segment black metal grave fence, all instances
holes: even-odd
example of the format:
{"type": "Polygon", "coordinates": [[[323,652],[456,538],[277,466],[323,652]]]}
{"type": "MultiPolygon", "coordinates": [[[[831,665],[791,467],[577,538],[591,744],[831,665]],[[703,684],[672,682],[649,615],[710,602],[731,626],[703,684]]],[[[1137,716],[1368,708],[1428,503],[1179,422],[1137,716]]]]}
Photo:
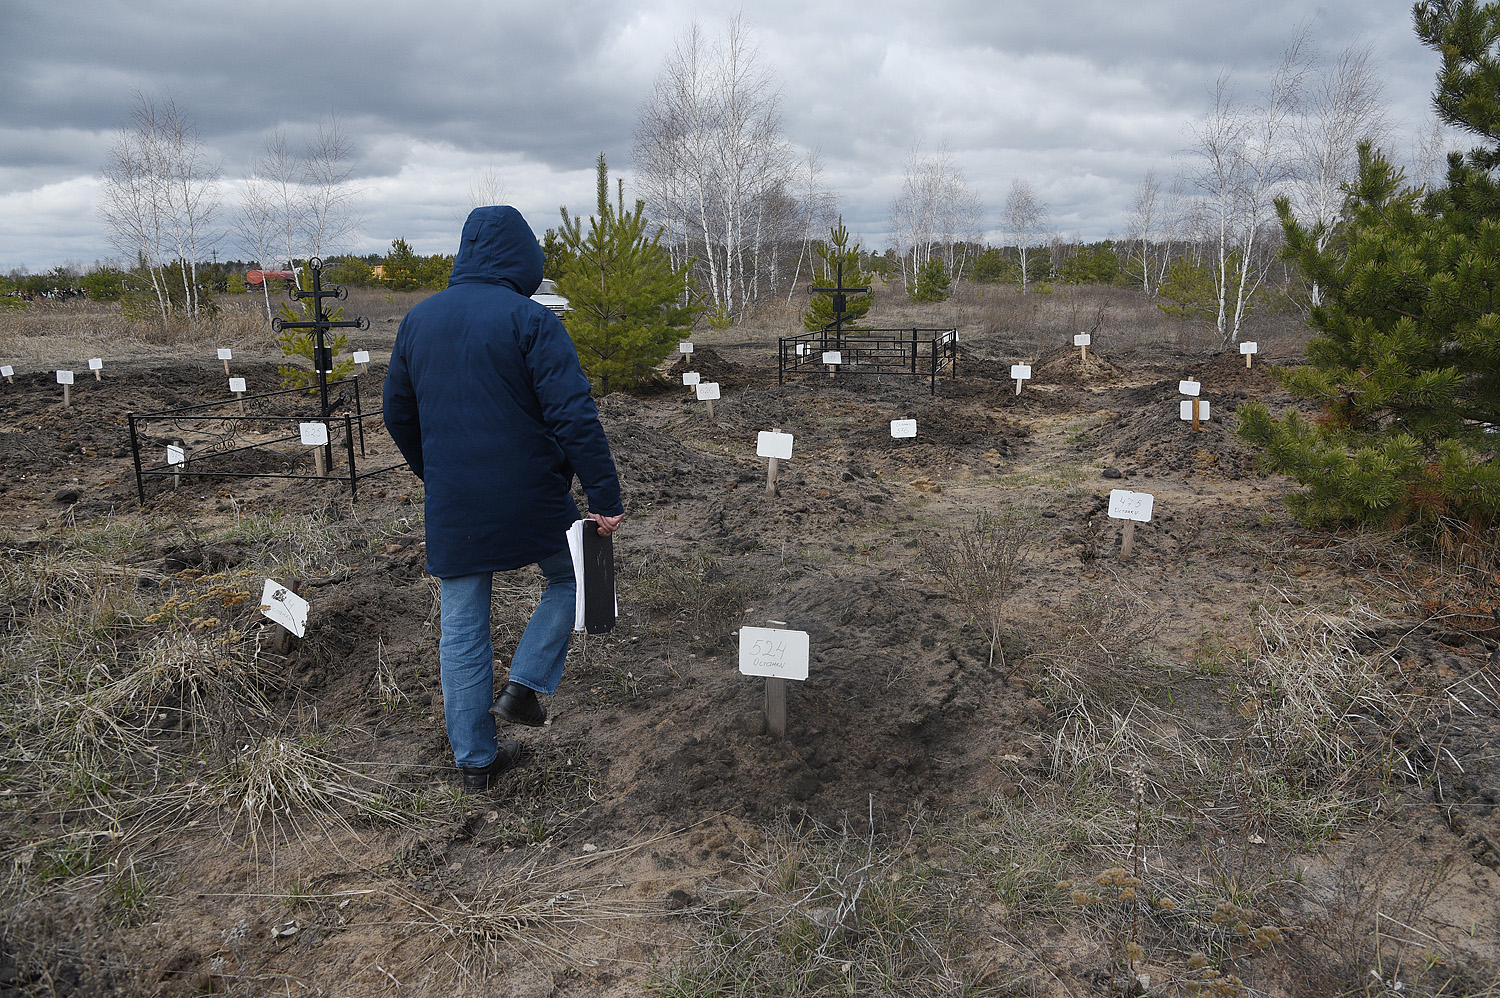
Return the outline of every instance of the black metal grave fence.
{"type": "Polygon", "coordinates": [[[957,328],[880,328],[840,329],[830,325],[820,330],[779,338],[778,383],[784,385],[788,375],[887,374],[928,379],[933,395],[939,375],[945,372],[952,378],[957,374],[957,328]],[[822,360],[825,352],[841,353],[841,362],[831,367],[822,360]]]}
{"type": "Polygon", "coordinates": [[[356,499],[360,480],[407,465],[404,461],[373,468],[359,468],[359,459],[366,458],[365,422],[372,419],[383,430],[382,409],[364,411],[358,377],[320,384],[320,395],[327,400],[329,389],[348,387],[350,392],[320,405],[325,415],[289,414],[273,400],[292,402],[307,396],[309,389],[302,387],[190,406],[127,415],[139,503],[145,506],[147,480],[169,478],[175,486],[183,478],[311,480],[325,482],[348,481],[352,501],[356,499]],[[310,446],[302,445],[302,424],[320,424],[326,428],[326,443],[310,446]],[[143,456],[144,447],[160,448],[160,458],[143,456]],[[322,451],[322,474],[317,474],[318,451],[322,451]],[[296,450],[282,446],[294,442],[296,450]]]}

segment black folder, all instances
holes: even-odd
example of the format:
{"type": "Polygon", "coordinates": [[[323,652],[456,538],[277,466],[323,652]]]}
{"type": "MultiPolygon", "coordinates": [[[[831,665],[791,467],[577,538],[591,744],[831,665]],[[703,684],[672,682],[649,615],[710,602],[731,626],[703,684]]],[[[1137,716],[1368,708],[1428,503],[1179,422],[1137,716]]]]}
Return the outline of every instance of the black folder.
{"type": "Polygon", "coordinates": [[[616,619],[615,571],[612,538],[599,535],[593,521],[585,520],[582,531],[584,615],[585,632],[591,634],[605,633],[613,629],[616,619]]]}

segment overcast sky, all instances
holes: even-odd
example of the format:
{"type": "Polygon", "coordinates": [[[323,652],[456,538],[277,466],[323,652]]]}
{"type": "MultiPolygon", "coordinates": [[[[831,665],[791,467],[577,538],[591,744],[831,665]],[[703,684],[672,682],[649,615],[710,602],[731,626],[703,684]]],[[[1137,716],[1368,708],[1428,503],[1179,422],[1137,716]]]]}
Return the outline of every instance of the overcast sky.
{"type": "MultiPolygon", "coordinates": [[[[491,168],[538,233],[558,223],[558,206],[592,210],[594,157],[602,150],[629,185],[629,154],[637,113],[669,51],[695,17],[712,38],[742,6],[715,0],[633,0],[346,2],[129,0],[0,0],[0,271],[90,264],[113,257],[94,206],[100,169],[116,131],[129,120],[132,89],[176,98],[228,179],[243,176],[274,128],[300,143],[323,116],[335,115],[356,141],[365,220],[354,251],[382,252],[399,236],[423,253],[453,252],[472,186],[491,168]]],[[[1026,178],[1050,206],[1052,224],[1062,235],[1101,238],[1122,232],[1131,195],[1149,168],[1165,178],[1178,169],[1216,77],[1227,68],[1245,99],[1264,83],[1299,23],[1310,22],[1313,41],[1330,56],[1356,40],[1370,43],[1386,76],[1401,156],[1426,118],[1438,60],[1413,35],[1408,2],[1333,0],[1314,6],[1288,0],[926,0],[763,0],[743,8],[761,56],[782,87],[785,135],[797,149],[817,150],[849,226],[870,246],[885,246],[889,204],[912,144],[947,146],[985,206],[993,238],[1011,181],[1026,178]]],[[[228,235],[217,245],[220,259],[250,255],[228,235]]]]}

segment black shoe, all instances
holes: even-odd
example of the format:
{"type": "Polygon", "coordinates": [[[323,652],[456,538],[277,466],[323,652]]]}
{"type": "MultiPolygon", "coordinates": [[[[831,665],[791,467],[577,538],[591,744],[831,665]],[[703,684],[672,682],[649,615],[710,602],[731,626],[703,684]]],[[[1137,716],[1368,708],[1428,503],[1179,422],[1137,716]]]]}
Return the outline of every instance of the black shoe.
{"type": "Polygon", "coordinates": [[[518,742],[514,740],[507,740],[500,742],[495,760],[487,766],[481,768],[459,767],[462,777],[464,789],[468,792],[477,792],[489,789],[496,778],[516,765],[519,759],[521,750],[518,742]]]}
{"type": "Polygon", "coordinates": [[[545,724],[547,714],[545,709],[539,702],[535,691],[523,685],[508,681],[490,709],[491,713],[507,722],[535,727],[545,724]]]}

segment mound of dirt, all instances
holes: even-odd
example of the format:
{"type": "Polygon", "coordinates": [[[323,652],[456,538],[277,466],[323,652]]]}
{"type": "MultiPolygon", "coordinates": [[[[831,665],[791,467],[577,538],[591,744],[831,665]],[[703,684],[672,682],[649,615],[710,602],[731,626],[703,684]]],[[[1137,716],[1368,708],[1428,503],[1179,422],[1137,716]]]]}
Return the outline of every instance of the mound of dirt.
{"type": "Polygon", "coordinates": [[[1190,421],[1182,421],[1175,383],[1163,382],[1120,392],[1125,404],[1120,415],[1102,425],[1099,430],[1101,441],[1115,456],[1133,461],[1140,467],[1158,473],[1167,471],[1216,475],[1230,479],[1244,478],[1254,473],[1255,451],[1236,435],[1234,413],[1241,400],[1233,397],[1211,397],[1207,392],[1203,397],[1209,400],[1211,419],[1200,422],[1201,430],[1194,432],[1190,421]]]}
{"type": "Polygon", "coordinates": [[[681,375],[685,372],[694,371],[700,373],[703,382],[719,382],[722,392],[739,391],[754,387],[761,387],[775,383],[774,371],[770,373],[741,365],[727,359],[711,348],[702,347],[691,354],[681,354],[667,367],[666,374],[673,384],[681,386],[681,375]]]}
{"type": "Polygon", "coordinates": [[[1100,386],[1114,384],[1122,378],[1124,372],[1107,357],[1090,350],[1087,361],[1082,360],[1078,347],[1059,347],[1042,355],[1033,365],[1033,380],[1040,384],[1089,386],[1100,386]]]}
{"type": "Polygon", "coordinates": [[[1256,359],[1250,369],[1245,368],[1243,356],[1231,351],[1224,351],[1207,358],[1183,365],[1173,365],[1166,373],[1181,369],[1180,378],[1198,380],[1206,391],[1222,392],[1243,391],[1254,397],[1261,397],[1281,391],[1280,383],[1274,377],[1272,364],[1256,359]]]}
{"type": "Polygon", "coordinates": [[[668,504],[693,497],[693,484],[703,485],[712,484],[737,472],[738,467],[726,467],[724,460],[696,451],[670,434],[641,422],[635,400],[623,396],[611,395],[599,403],[601,419],[608,435],[627,507],[633,510],[651,504],[668,504]]]}

